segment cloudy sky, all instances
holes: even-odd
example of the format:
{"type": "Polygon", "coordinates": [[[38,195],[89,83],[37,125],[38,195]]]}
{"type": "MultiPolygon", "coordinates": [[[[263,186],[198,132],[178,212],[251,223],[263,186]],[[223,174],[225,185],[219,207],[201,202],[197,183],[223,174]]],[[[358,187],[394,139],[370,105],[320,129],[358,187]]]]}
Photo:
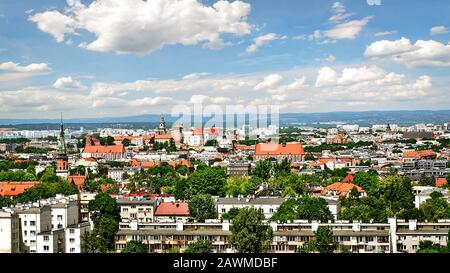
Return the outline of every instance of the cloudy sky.
{"type": "Polygon", "coordinates": [[[100,117],[137,115],[151,113],[170,113],[173,107],[180,104],[192,105],[196,103],[226,105],[279,105],[281,112],[315,112],[418,109],[450,109],[450,2],[446,0],[421,1],[409,0],[343,0],[339,2],[322,0],[246,0],[238,1],[188,0],[42,0],[38,1],[16,0],[12,1],[0,1],[0,118],[56,118],[62,110],[66,117],[100,117]]]}

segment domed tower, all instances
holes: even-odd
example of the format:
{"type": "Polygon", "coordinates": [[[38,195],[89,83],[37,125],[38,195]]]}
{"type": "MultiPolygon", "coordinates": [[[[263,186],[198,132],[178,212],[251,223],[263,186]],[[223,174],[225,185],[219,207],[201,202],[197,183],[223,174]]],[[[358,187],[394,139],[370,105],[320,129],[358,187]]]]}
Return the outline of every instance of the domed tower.
{"type": "Polygon", "coordinates": [[[161,115],[160,122],[158,129],[158,134],[161,135],[165,134],[167,133],[165,120],[164,119],[163,115],[161,115]]]}
{"type": "Polygon", "coordinates": [[[67,178],[69,174],[69,168],[67,152],[65,140],[64,126],[62,118],[62,114],[61,113],[60,133],[59,138],[59,142],[58,155],[56,161],[56,175],[60,177],[67,178]]]}

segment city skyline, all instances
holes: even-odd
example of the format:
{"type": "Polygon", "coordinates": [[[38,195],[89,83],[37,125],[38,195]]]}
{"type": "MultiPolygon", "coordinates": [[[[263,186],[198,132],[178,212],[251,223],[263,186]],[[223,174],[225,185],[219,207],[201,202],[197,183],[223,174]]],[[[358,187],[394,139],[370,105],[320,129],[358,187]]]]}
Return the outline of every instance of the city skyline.
{"type": "Polygon", "coordinates": [[[448,109],[450,54],[450,21],[447,16],[450,6],[447,1],[434,1],[433,4],[407,1],[381,1],[380,5],[370,5],[365,1],[278,1],[275,9],[272,1],[140,1],[63,1],[14,1],[0,5],[0,118],[54,118],[62,111],[67,118],[115,117],[162,113],[170,113],[171,108],[179,104],[209,104],[279,105],[281,113],[299,113],[382,110],[448,109]]]}

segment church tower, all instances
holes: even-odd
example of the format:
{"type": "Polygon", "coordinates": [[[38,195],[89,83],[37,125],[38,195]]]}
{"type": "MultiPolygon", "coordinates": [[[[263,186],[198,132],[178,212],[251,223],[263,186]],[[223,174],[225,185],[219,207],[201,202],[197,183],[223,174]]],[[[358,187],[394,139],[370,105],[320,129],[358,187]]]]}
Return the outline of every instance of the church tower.
{"type": "Polygon", "coordinates": [[[67,152],[65,140],[64,126],[62,118],[62,114],[61,113],[60,133],[59,138],[59,142],[58,155],[56,161],[56,175],[60,177],[65,178],[67,179],[69,174],[69,168],[67,152]]]}
{"type": "Polygon", "coordinates": [[[163,115],[161,115],[160,122],[158,129],[158,131],[157,129],[159,135],[162,135],[167,133],[165,120],[164,119],[163,115]]]}

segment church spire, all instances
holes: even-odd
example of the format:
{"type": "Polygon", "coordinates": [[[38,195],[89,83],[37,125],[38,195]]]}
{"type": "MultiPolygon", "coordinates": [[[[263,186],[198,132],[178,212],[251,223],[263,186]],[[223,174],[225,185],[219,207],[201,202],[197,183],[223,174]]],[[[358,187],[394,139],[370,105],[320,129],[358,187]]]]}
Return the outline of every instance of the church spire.
{"type": "Polygon", "coordinates": [[[166,124],[164,118],[163,114],[162,116],[161,114],[160,122],[158,130],[159,134],[165,134],[167,132],[166,129],[166,124]]]}
{"type": "Polygon", "coordinates": [[[59,141],[59,154],[62,155],[66,155],[67,153],[65,139],[64,126],[62,112],[61,114],[60,130],[59,141]]]}

